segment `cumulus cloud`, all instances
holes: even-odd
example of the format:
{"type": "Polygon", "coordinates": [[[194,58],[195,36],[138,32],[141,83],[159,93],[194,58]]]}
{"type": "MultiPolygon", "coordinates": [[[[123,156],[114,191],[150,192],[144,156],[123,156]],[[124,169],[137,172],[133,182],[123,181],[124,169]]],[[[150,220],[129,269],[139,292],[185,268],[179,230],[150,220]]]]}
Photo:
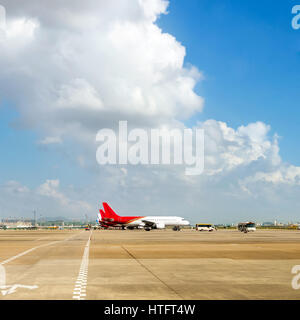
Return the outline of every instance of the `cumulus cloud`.
{"type": "Polygon", "coordinates": [[[68,209],[80,209],[85,211],[89,211],[93,208],[86,202],[81,200],[74,200],[69,198],[63,193],[59,190],[60,182],[57,178],[56,180],[46,180],[46,182],[41,185],[36,189],[36,193],[41,196],[47,197],[54,200],[54,201],[58,201],[63,207],[65,206],[70,208],[68,209]]]}
{"type": "Polygon", "coordinates": [[[101,111],[103,108],[103,103],[98,95],[96,90],[84,79],[75,79],[68,85],[63,85],[59,93],[59,97],[57,101],[57,108],[78,108],[89,109],[89,108],[101,111]]]}
{"type": "Polygon", "coordinates": [[[13,42],[11,41],[18,41],[18,43],[23,45],[27,43],[25,42],[31,41],[34,36],[35,31],[39,26],[39,22],[34,19],[19,18],[19,19],[8,20],[10,21],[6,24],[5,32],[6,38],[7,39],[3,39],[11,43],[13,42]]]}
{"type": "Polygon", "coordinates": [[[298,167],[291,165],[286,165],[282,164],[282,165],[268,172],[258,172],[253,176],[248,177],[245,181],[244,180],[245,184],[251,184],[258,182],[262,182],[269,183],[275,185],[285,185],[283,184],[292,185],[300,185],[300,167],[298,167]]]}
{"type": "Polygon", "coordinates": [[[203,98],[195,93],[194,88],[202,74],[194,67],[184,67],[185,48],[171,35],[162,31],[155,23],[160,14],[165,14],[168,2],[159,0],[120,0],[115,7],[106,1],[88,1],[84,3],[76,1],[52,1],[42,5],[36,0],[30,0],[21,4],[17,1],[3,1],[8,13],[8,24],[16,23],[15,28],[9,29],[12,33],[22,35],[11,30],[20,30],[31,35],[29,40],[25,36],[21,44],[18,38],[0,42],[1,69],[0,84],[3,92],[1,100],[6,100],[15,105],[21,114],[20,125],[39,130],[45,135],[71,138],[90,143],[99,129],[105,125],[113,126],[118,119],[130,119],[133,125],[157,125],[175,118],[186,118],[201,110],[203,106],[203,98]]]}
{"type": "Polygon", "coordinates": [[[37,194],[55,199],[59,200],[62,204],[64,204],[68,203],[68,199],[61,193],[58,190],[59,184],[60,184],[59,180],[47,180],[45,183],[38,187],[37,192],[37,194]]]}
{"type": "Polygon", "coordinates": [[[279,154],[278,142],[276,136],[271,139],[268,135],[271,127],[261,122],[251,123],[246,126],[241,126],[235,130],[231,128],[224,122],[212,120],[208,120],[197,125],[205,130],[205,156],[206,174],[215,174],[232,170],[240,166],[246,166],[252,163],[262,161],[268,162],[273,165],[281,162],[279,154]]]}

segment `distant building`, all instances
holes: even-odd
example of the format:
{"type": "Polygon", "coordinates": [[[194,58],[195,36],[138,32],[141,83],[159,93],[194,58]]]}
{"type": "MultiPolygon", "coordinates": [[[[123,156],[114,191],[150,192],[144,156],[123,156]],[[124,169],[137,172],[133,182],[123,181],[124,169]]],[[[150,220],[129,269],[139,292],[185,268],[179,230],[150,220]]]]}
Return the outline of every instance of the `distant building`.
{"type": "Polygon", "coordinates": [[[2,226],[6,226],[6,228],[29,228],[33,227],[33,225],[32,220],[26,219],[23,220],[19,219],[11,218],[7,218],[9,219],[2,219],[2,223],[1,224],[2,226]]]}
{"type": "Polygon", "coordinates": [[[274,226],[274,223],[272,222],[264,222],[263,221],[262,226],[267,226],[265,227],[270,226],[274,226]]]}

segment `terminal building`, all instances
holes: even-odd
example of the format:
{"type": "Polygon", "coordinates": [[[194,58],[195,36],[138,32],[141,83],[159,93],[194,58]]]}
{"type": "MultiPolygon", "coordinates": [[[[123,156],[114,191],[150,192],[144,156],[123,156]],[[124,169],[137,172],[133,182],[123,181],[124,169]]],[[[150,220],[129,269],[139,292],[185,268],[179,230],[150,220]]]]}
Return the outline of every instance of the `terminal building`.
{"type": "Polygon", "coordinates": [[[34,224],[32,220],[28,219],[23,219],[9,218],[5,218],[7,219],[2,219],[0,222],[0,228],[15,229],[20,229],[25,228],[23,229],[29,228],[33,228],[34,226],[34,224]]]}

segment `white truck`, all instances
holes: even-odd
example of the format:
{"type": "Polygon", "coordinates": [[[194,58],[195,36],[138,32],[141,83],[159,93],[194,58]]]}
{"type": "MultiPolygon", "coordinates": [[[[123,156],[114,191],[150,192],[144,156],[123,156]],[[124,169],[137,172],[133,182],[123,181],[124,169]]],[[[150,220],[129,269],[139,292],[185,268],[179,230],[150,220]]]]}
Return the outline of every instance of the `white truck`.
{"type": "Polygon", "coordinates": [[[211,232],[216,230],[215,226],[212,224],[204,224],[200,223],[202,224],[196,224],[196,230],[199,231],[207,231],[211,232]]]}

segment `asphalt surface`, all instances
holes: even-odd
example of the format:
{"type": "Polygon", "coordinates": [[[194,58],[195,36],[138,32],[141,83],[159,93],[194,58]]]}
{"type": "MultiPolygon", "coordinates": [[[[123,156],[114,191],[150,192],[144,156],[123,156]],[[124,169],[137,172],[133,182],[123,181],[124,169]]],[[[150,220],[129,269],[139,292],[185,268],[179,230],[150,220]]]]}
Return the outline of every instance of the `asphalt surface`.
{"type": "MultiPolygon", "coordinates": [[[[116,299],[259,299],[300,299],[300,289],[293,288],[292,281],[296,274],[292,274],[292,268],[296,265],[300,265],[300,231],[258,230],[253,233],[244,234],[236,230],[219,230],[215,232],[199,232],[192,230],[184,230],[177,232],[170,230],[155,230],[148,232],[141,230],[103,230],[85,231],[51,230],[19,231],[0,230],[0,300],[20,299],[41,300],[72,300],[89,299],[93,300],[116,299]]],[[[298,282],[294,278],[294,284],[298,282]]]]}

